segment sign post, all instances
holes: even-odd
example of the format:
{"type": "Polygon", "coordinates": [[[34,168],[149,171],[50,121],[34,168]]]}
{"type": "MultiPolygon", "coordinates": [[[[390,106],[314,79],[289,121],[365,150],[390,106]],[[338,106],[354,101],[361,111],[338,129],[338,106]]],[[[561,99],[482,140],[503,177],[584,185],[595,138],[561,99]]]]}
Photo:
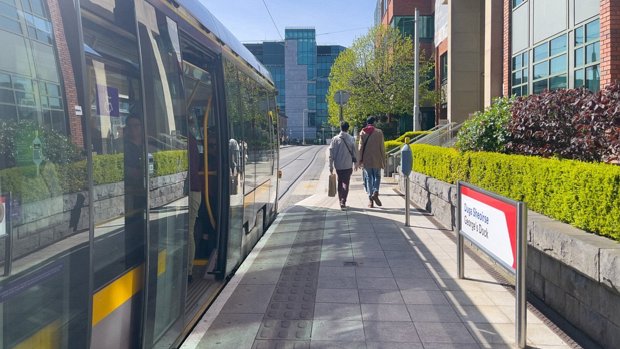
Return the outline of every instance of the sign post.
{"type": "Polygon", "coordinates": [[[519,348],[526,348],[526,268],[527,246],[527,209],[525,203],[515,201],[477,187],[465,182],[459,181],[457,185],[458,199],[458,211],[457,227],[458,231],[457,252],[457,261],[458,275],[460,279],[464,278],[464,238],[466,238],[515,275],[516,302],[515,333],[515,340],[519,348]]]}
{"type": "Polygon", "coordinates": [[[401,170],[405,178],[405,226],[410,226],[410,194],[409,177],[412,170],[412,166],[413,162],[412,153],[409,144],[409,138],[407,137],[403,146],[401,150],[401,170]]]}
{"type": "Polygon", "coordinates": [[[340,122],[344,121],[343,116],[343,105],[347,103],[350,97],[350,93],[348,91],[344,90],[338,90],[337,92],[336,90],[334,97],[335,101],[339,106],[339,120],[340,122]]]}

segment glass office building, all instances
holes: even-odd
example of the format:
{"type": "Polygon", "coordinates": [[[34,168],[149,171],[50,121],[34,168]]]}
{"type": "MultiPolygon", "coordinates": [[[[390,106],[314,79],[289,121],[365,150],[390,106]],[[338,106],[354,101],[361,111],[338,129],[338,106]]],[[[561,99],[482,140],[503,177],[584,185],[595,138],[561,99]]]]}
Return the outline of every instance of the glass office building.
{"type": "Polygon", "coordinates": [[[288,118],[288,125],[287,136],[293,142],[317,142],[331,137],[332,128],[327,126],[328,115],[326,97],[329,86],[329,74],[332,65],[336,58],[346,48],[338,45],[316,45],[316,33],[314,28],[286,28],[284,42],[265,42],[258,44],[246,44],[246,46],[270,71],[276,84],[278,91],[277,103],[281,113],[285,114],[288,118]]]}

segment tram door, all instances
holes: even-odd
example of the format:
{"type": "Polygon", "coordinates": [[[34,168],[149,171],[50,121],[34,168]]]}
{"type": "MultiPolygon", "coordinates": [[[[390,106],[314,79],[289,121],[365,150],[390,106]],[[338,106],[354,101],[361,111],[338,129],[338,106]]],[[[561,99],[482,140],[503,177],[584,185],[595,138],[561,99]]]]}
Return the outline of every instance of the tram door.
{"type": "Polygon", "coordinates": [[[212,273],[217,265],[218,239],[219,241],[217,218],[220,212],[220,193],[219,166],[220,156],[219,121],[216,112],[212,76],[210,72],[186,61],[183,64],[187,111],[188,117],[189,189],[189,254],[188,277],[190,283],[188,289],[188,302],[191,303],[192,291],[200,287],[194,287],[213,279],[212,273]]]}

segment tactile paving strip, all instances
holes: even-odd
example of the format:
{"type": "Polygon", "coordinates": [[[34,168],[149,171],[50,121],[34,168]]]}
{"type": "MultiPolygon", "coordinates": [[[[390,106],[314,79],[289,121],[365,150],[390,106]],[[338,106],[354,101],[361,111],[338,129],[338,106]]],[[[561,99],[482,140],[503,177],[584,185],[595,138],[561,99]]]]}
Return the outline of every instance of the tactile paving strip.
{"type": "Polygon", "coordinates": [[[310,339],[318,279],[324,223],[324,219],[317,219],[317,213],[309,212],[302,220],[303,230],[298,231],[277,284],[258,332],[253,348],[257,349],[264,348],[308,348],[310,339]]]}

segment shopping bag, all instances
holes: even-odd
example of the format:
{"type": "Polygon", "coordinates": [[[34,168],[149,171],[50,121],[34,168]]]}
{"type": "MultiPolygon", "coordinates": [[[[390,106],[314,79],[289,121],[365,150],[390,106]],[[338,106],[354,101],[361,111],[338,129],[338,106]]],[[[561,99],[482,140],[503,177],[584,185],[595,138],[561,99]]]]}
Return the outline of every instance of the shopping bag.
{"type": "Polygon", "coordinates": [[[336,175],[334,174],[330,174],[329,179],[328,191],[328,195],[329,197],[333,197],[336,196],[337,189],[336,188],[336,175]]]}

